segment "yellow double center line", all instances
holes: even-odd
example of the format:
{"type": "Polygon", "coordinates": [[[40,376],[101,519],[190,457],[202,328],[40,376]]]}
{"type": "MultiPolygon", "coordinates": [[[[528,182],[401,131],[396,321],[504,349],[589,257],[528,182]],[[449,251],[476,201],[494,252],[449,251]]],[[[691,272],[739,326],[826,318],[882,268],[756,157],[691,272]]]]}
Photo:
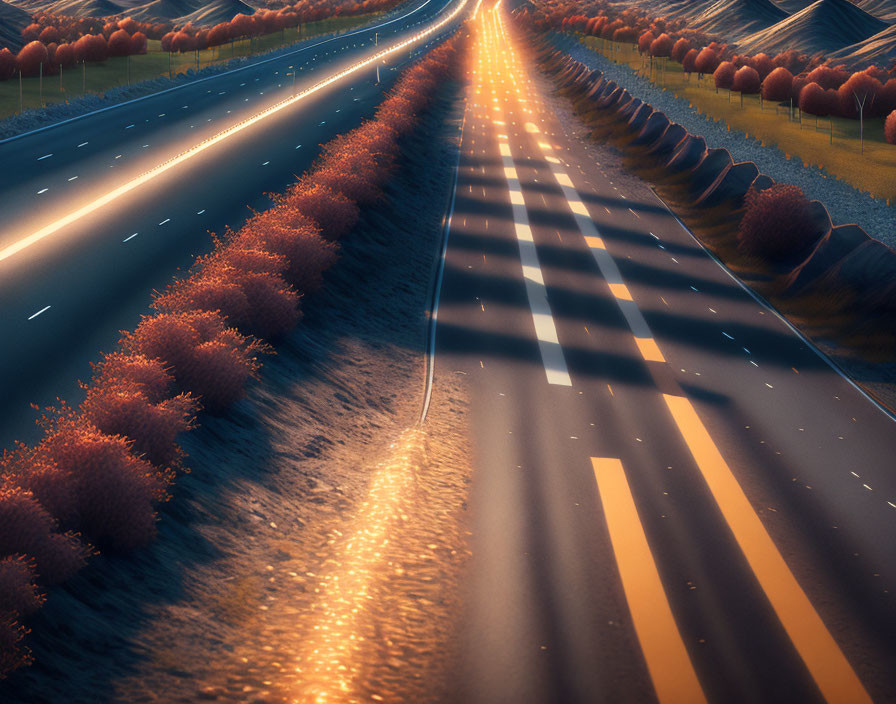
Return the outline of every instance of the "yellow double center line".
{"type": "MultiPolygon", "coordinates": [[[[663,398],[717,505],[772,607],[825,699],[832,704],[870,704],[871,698],[786,563],[689,400],[683,396],[664,394],[663,398]]],[[[705,700],[674,621],[651,554],[620,461],[592,457],[593,468],[627,598],[637,632],[657,694],[662,702],[697,702],[705,700]]],[[[639,351],[647,362],[666,361],[579,195],[546,139],[536,140],[611,291],[634,334],[639,351]]],[[[541,131],[530,121],[525,128],[534,135],[541,131]]],[[[500,14],[495,13],[500,28],[500,14]]],[[[513,77],[513,67],[506,65],[513,77]]]]}

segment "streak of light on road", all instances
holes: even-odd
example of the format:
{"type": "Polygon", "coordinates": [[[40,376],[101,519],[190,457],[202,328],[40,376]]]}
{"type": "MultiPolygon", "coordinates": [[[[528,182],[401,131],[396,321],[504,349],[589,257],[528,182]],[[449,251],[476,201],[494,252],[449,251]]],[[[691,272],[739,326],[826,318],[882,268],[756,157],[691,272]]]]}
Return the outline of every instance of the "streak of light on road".
{"type": "Polygon", "coordinates": [[[404,40],[376,53],[369,57],[331,75],[292,97],[283,100],[204,141],[59,219],[26,236],[21,237],[0,251],[0,261],[6,260],[49,236],[54,234],[146,183],[217,144],[241,132],[251,126],[301,101],[335,83],[390,55],[402,50],[433,34],[453,20],[467,6],[467,0],[461,0],[451,12],[425,29],[404,40]]]}

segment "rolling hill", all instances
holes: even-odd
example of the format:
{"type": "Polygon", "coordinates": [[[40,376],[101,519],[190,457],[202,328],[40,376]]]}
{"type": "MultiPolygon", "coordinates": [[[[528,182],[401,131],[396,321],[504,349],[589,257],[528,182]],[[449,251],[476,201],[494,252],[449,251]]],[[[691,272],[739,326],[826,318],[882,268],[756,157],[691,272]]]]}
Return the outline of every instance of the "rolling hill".
{"type": "Polygon", "coordinates": [[[128,9],[127,14],[134,19],[140,21],[171,21],[190,14],[199,9],[201,3],[196,0],[151,0],[151,1],[128,9]]]}
{"type": "Polygon", "coordinates": [[[886,67],[896,58],[896,23],[877,34],[863,41],[835,52],[832,57],[844,62],[851,67],[861,68],[868,65],[875,64],[886,67]]]}
{"type": "Polygon", "coordinates": [[[193,12],[178,18],[178,22],[190,22],[198,26],[207,26],[231,20],[237,14],[242,13],[250,16],[255,12],[254,8],[239,0],[214,0],[211,2],[205,3],[193,12]]]}
{"type": "Polygon", "coordinates": [[[21,31],[31,23],[31,18],[29,13],[21,9],[0,0],[0,48],[5,47],[15,52],[22,47],[23,43],[21,35],[21,31]]]}
{"type": "Polygon", "coordinates": [[[765,29],[747,36],[737,43],[739,51],[746,53],[768,52],[773,53],[793,49],[810,54],[822,53],[830,54],[863,41],[886,29],[888,25],[847,0],[818,0],[810,6],[765,29]]]}
{"type": "Polygon", "coordinates": [[[789,14],[794,14],[804,9],[813,3],[816,0],[775,0],[777,5],[781,7],[783,10],[789,14]]]}
{"type": "Polygon", "coordinates": [[[122,6],[108,0],[57,0],[56,2],[42,3],[39,10],[56,14],[77,17],[96,17],[100,18],[120,14],[123,10],[122,6]]]}
{"type": "Polygon", "coordinates": [[[896,0],[858,0],[856,4],[867,12],[885,21],[896,23],[896,0]]]}
{"type": "Polygon", "coordinates": [[[778,23],[787,18],[788,14],[769,0],[719,0],[690,22],[690,27],[735,42],[748,35],[761,31],[778,23]]]}

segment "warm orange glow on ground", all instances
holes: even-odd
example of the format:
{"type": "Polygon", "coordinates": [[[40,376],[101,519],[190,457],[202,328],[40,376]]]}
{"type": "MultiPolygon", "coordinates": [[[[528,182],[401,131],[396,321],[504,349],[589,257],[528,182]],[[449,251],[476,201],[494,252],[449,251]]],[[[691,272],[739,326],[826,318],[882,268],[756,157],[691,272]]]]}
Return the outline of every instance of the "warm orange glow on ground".
{"type": "Polygon", "coordinates": [[[324,704],[332,702],[361,702],[361,698],[354,690],[354,683],[361,679],[364,658],[358,656],[364,640],[359,623],[371,598],[371,586],[385,568],[383,554],[394,528],[409,519],[403,507],[412,496],[415,485],[415,470],[424,452],[424,432],[418,427],[404,433],[394,445],[389,457],[376,467],[367,498],[360,507],[350,529],[345,534],[335,530],[330,542],[337,546],[335,557],[329,561],[332,571],[321,576],[315,591],[318,596],[311,610],[310,619],[312,625],[303,644],[296,668],[299,689],[294,700],[298,704],[324,704]]]}

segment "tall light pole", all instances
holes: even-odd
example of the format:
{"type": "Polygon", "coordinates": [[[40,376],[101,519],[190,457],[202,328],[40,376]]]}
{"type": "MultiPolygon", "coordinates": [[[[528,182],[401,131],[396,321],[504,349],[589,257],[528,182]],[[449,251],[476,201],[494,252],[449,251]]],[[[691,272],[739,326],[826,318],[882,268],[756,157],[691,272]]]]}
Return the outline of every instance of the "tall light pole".
{"type": "MultiPolygon", "coordinates": [[[[376,80],[377,86],[380,82],[380,60],[377,60],[376,67],[376,80]]],[[[378,45],[378,32],[375,32],[375,47],[379,46],[378,45]]]]}

